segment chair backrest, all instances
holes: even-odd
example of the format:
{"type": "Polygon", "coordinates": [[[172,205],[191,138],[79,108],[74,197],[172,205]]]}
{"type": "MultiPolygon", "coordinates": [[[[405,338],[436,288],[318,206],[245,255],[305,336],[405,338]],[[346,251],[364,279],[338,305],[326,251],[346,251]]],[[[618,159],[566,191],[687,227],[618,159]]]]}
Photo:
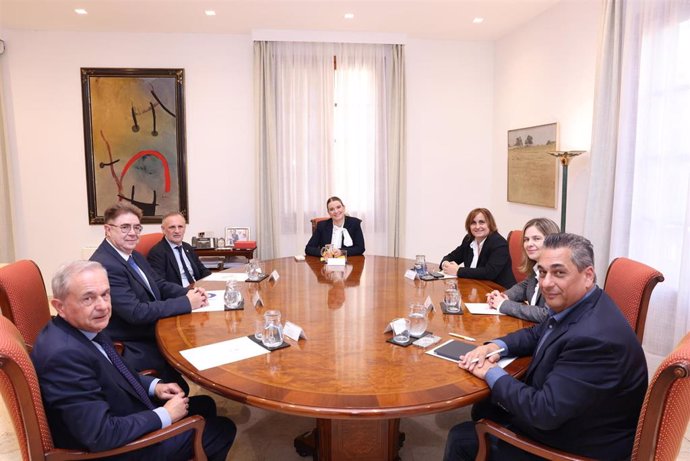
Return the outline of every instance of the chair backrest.
{"type": "Polygon", "coordinates": [[[32,260],[21,260],[0,268],[0,307],[2,314],[14,324],[21,334],[28,347],[32,348],[35,341],[42,328],[46,325],[51,318],[49,304],[41,271],[32,260]]]}
{"type": "Polygon", "coordinates": [[[664,360],[657,370],[650,384],[645,397],[638,424],[631,460],[639,460],[672,461],[677,458],[690,418],[690,334],[687,334],[673,352],[664,360]]]}
{"type": "Polygon", "coordinates": [[[159,232],[160,233],[156,233],[144,234],[140,235],[139,241],[134,249],[145,257],[147,257],[150,249],[162,239],[164,234],[159,232]]]}
{"type": "Polygon", "coordinates": [[[330,217],[316,217],[309,220],[311,221],[312,229],[312,234],[315,232],[317,225],[319,222],[324,221],[330,219],[330,217]]]}
{"type": "Polygon", "coordinates": [[[27,352],[24,342],[17,328],[6,318],[0,316],[0,393],[4,400],[17,437],[23,460],[35,460],[44,459],[44,454],[53,449],[53,442],[42,401],[38,379],[35,370],[27,352]]]}
{"type": "Polygon", "coordinates": [[[623,257],[613,259],[608,269],[604,286],[604,290],[613,300],[620,309],[636,333],[640,343],[642,342],[649,302],[652,291],[657,284],[665,279],[660,272],[642,263],[623,257]]]}
{"type": "Polygon", "coordinates": [[[513,230],[508,233],[507,239],[512,266],[512,271],[517,283],[523,281],[528,275],[519,270],[522,261],[523,234],[522,230],[513,230]]]}

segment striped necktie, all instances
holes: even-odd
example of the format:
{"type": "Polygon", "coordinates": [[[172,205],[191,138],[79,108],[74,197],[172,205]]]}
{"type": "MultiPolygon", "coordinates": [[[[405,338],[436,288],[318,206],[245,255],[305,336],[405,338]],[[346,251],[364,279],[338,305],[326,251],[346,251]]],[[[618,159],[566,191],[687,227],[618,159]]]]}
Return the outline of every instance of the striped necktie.
{"type": "Polygon", "coordinates": [[[145,404],[148,409],[153,410],[155,407],[148,396],[147,393],[141,383],[127,367],[122,359],[116,351],[112,343],[105,337],[99,333],[94,337],[93,341],[101,345],[108,358],[118,371],[131,386],[144,405],[145,404]]]}

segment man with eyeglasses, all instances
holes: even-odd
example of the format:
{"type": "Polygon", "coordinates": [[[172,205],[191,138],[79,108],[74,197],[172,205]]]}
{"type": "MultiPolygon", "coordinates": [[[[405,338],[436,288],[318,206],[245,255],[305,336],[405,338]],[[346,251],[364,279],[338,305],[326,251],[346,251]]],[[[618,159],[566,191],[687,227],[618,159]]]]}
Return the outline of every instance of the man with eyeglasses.
{"type": "Polygon", "coordinates": [[[178,372],[168,365],[158,349],[155,338],[155,324],[158,319],[190,312],[208,304],[206,293],[201,287],[190,290],[166,281],[157,274],[142,255],[135,251],[142,228],[140,223],[142,215],[141,210],[126,202],[119,202],[104,211],[105,231],[105,238],[90,259],[101,263],[106,269],[110,285],[113,315],[105,331],[115,340],[124,342],[125,348],[123,358],[136,370],[154,369],[158,371],[160,378],[167,382],[177,382],[187,395],[189,391],[188,385],[178,372]]]}

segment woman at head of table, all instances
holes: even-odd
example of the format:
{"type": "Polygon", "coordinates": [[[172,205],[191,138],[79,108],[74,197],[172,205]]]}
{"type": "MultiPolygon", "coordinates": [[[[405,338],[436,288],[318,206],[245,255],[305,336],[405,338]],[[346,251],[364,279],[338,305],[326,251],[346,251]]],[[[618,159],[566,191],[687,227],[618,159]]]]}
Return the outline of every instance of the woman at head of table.
{"type": "Polygon", "coordinates": [[[465,228],[467,233],[460,246],[444,257],[441,262],[440,268],[445,274],[455,275],[459,278],[466,278],[490,280],[508,288],[516,283],[512,270],[511,259],[506,239],[498,233],[495,221],[490,211],[485,208],[476,208],[469,212],[465,222],[465,228]]]}
{"type": "Polygon", "coordinates": [[[333,195],[327,201],[327,209],[330,219],[322,221],[318,223],[314,232],[305,248],[305,254],[312,256],[322,256],[322,251],[325,246],[330,244],[332,249],[329,255],[325,256],[333,257],[337,257],[341,255],[343,250],[347,250],[347,256],[353,256],[362,255],[365,250],[364,238],[361,227],[361,220],[357,218],[346,216],[346,209],[341,199],[333,195]]]}
{"type": "Polygon", "coordinates": [[[551,220],[546,218],[535,218],[527,222],[523,229],[523,240],[521,272],[527,274],[527,278],[521,282],[516,284],[503,293],[495,290],[487,295],[487,301],[490,307],[497,309],[501,313],[534,322],[540,323],[548,317],[548,309],[545,304],[545,299],[539,291],[538,276],[536,264],[540,255],[545,236],[560,232],[559,226],[551,220]]]}

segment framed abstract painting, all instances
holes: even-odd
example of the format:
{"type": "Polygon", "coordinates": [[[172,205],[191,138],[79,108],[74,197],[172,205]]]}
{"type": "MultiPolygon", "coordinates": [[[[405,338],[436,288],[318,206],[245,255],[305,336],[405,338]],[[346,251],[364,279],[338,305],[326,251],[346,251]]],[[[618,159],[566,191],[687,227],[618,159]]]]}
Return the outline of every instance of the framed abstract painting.
{"type": "Polygon", "coordinates": [[[116,201],[128,201],[143,211],[142,223],[160,223],[165,213],[179,210],[188,220],[184,88],[184,69],[81,68],[81,76],[89,224],[104,223],[103,212],[116,201]]]}

